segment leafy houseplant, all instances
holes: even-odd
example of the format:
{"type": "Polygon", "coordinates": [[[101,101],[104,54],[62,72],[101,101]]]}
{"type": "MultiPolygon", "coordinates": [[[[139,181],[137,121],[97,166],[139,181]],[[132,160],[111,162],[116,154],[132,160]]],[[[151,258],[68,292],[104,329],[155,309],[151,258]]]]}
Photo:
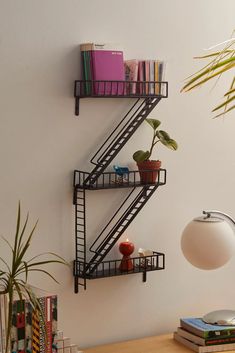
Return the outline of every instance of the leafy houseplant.
{"type": "Polygon", "coordinates": [[[2,264],[3,269],[0,270],[0,294],[8,294],[8,306],[7,311],[8,313],[6,331],[6,342],[5,353],[10,350],[10,341],[12,322],[12,309],[16,293],[20,300],[26,299],[29,300],[33,308],[42,314],[42,311],[39,303],[32,289],[27,282],[29,273],[33,271],[41,272],[47,275],[58,283],[54,277],[47,271],[40,267],[51,263],[58,263],[67,265],[64,259],[57,255],[49,252],[37,255],[28,260],[25,259],[28,250],[31,244],[32,237],[38,222],[34,226],[25,240],[25,234],[27,227],[29,217],[28,213],[23,225],[21,227],[21,208],[19,202],[15,237],[13,246],[12,246],[6,238],[2,237],[9,247],[11,251],[11,257],[9,262],[0,257],[0,261],[2,264]],[[50,259],[47,260],[39,259],[43,255],[51,255],[50,259]]]}
{"type": "Polygon", "coordinates": [[[157,130],[161,123],[159,120],[149,118],[145,121],[153,128],[153,135],[151,144],[150,149],[146,151],[140,150],[137,151],[133,154],[133,158],[136,162],[140,173],[141,183],[153,183],[157,180],[158,171],[161,167],[161,160],[152,160],[150,159],[152,155],[153,150],[158,143],[161,143],[168,148],[173,150],[177,150],[178,146],[176,141],[171,138],[167,132],[162,130],[157,130]]]}
{"type": "MultiPolygon", "coordinates": [[[[212,59],[209,63],[200,70],[191,76],[183,87],[181,91],[186,92],[196,88],[203,85],[208,81],[214,78],[218,78],[222,75],[229,71],[234,71],[235,67],[235,39],[234,37],[209,49],[210,50],[218,46],[225,44],[224,48],[222,50],[213,52],[210,54],[195,58],[204,59],[212,59]]],[[[213,109],[212,111],[218,113],[215,117],[221,116],[229,112],[235,108],[235,75],[234,75],[228,89],[224,95],[224,101],[213,109]]]]}

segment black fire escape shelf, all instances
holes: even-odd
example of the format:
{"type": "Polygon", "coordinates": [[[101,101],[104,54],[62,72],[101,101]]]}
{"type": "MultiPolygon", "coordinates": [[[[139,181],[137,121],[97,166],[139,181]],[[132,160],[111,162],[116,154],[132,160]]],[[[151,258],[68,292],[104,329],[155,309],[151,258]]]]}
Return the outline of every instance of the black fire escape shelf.
{"type": "MultiPolygon", "coordinates": [[[[107,81],[75,81],[74,96],[75,94],[75,115],[79,114],[79,99],[92,97],[97,98],[136,98],[135,102],[120,122],[98,150],[90,161],[94,166],[93,170],[89,173],[83,171],[75,170],[73,183],[74,189],[73,202],[75,206],[75,226],[76,246],[74,266],[74,277],[75,293],[79,292],[79,286],[86,288],[86,280],[137,273],[143,273],[143,281],[146,281],[146,273],[150,271],[160,270],[165,268],[165,254],[154,251],[152,255],[143,257],[132,257],[133,269],[128,271],[120,270],[121,259],[107,261],[103,261],[106,256],[148,200],[158,188],[166,183],[166,170],[162,169],[157,171],[157,181],[153,183],[148,184],[141,182],[138,171],[129,171],[123,179],[114,172],[104,172],[107,167],[145,119],[162,98],[168,97],[168,86],[167,82],[147,82],[107,81]],[[105,189],[118,189],[127,187],[129,191],[125,199],[90,247],[91,258],[87,261],[86,226],[86,192],[105,189]],[[136,93],[133,95],[133,85],[136,93]]],[[[155,171],[145,171],[152,174],[155,171]]]]}

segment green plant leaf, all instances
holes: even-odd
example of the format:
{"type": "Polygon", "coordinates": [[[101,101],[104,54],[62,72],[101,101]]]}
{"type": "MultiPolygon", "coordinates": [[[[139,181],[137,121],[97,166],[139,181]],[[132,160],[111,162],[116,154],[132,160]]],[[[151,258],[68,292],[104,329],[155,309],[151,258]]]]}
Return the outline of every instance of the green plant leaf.
{"type": "Polygon", "coordinates": [[[231,89],[227,92],[223,95],[226,96],[230,95],[230,94],[235,92],[235,88],[231,89]]]}
{"type": "Polygon", "coordinates": [[[177,150],[178,149],[178,145],[176,141],[170,138],[169,134],[166,132],[162,130],[159,130],[157,134],[158,138],[159,138],[160,142],[168,148],[173,150],[177,150]]]}
{"type": "Polygon", "coordinates": [[[154,131],[160,126],[161,122],[159,120],[150,118],[146,118],[146,122],[154,129],[154,131]]]}
{"type": "Polygon", "coordinates": [[[235,109],[235,105],[233,105],[233,106],[228,109],[227,109],[221,113],[215,116],[214,118],[216,118],[224,115],[225,114],[226,114],[232,110],[235,109]]]}
{"type": "Polygon", "coordinates": [[[212,110],[213,112],[219,109],[220,109],[230,103],[234,100],[235,100],[235,95],[233,96],[232,97],[228,99],[224,102],[218,106],[216,107],[212,110]]]}
{"type": "MultiPolygon", "coordinates": [[[[227,64],[226,66],[214,73],[215,69],[214,68],[206,70],[199,75],[198,75],[187,83],[182,89],[181,92],[185,91],[189,91],[205,83],[215,77],[222,74],[226,71],[231,69],[231,68],[235,67],[235,63],[229,63],[231,64],[227,64]],[[199,80],[199,79],[206,75],[208,76],[200,81],[199,80]],[[212,72],[213,73],[209,74],[211,70],[212,72]],[[197,81],[197,83],[193,83],[197,81]]],[[[221,67],[223,65],[217,65],[217,67],[221,67]]],[[[235,58],[233,58],[233,61],[235,61],[235,58]]]]}
{"type": "MultiPolygon", "coordinates": [[[[221,55],[221,51],[217,51],[219,52],[213,52],[213,53],[201,56],[197,56],[193,58],[195,59],[201,59],[213,57],[221,55]]],[[[223,53],[228,54],[232,54],[235,52],[232,50],[224,50],[223,53]]]]}
{"type": "Polygon", "coordinates": [[[150,155],[150,152],[149,151],[145,151],[140,150],[136,151],[133,155],[133,159],[137,162],[141,162],[149,159],[150,155]]]}
{"type": "Polygon", "coordinates": [[[172,150],[176,150],[178,149],[178,145],[176,141],[172,139],[167,140],[164,144],[165,146],[172,150]]]}
{"type": "Polygon", "coordinates": [[[169,134],[166,132],[162,130],[160,130],[156,132],[157,137],[159,138],[161,142],[165,140],[169,140],[170,138],[169,134]]]}

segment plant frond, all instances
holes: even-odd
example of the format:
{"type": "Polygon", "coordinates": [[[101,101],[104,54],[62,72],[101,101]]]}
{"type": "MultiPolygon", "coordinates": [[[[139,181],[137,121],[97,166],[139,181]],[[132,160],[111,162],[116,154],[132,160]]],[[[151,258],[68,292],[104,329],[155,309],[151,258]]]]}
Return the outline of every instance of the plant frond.
{"type": "MultiPolygon", "coordinates": [[[[213,52],[213,53],[201,56],[197,56],[193,58],[195,59],[201,59],[213,57],[220,55],[221,53],[220,51],[216,52],[213,52]]],[[[222,53],[228,54],[232,53],[235,51],[233,50],[229,49],[231,50],[226,50],[222,53]]]]}
{"type": "MultiPolygon", "coordinates": [[[[2,261],[5,265],[9,273],[11,272],[11,270],[9,266],[5,260],[1,257],[0,256],[0,261],[2,261]]],[[[5,271],[5,273],[6,273],[6,272],[5,271]]]]}
{"type": "MultiPolygon", "coordinates": [[[[61,260],[61,263],[66,265],[70,266],[61,256],[56,254],[57,253],[49,252],[44,252],[42,253],[41,253],[33,257],[29,260],[26,262],[29,264],[34,260],[40,257],[48,255],[54,256],[56,258],[61,260]]],[[[48,260],[51,261],[55,261],[53,260],[48,260]]]]}
{"type": "Polygon", "coordinates": [[[222,116],[226,114],[232,110],[235,109],[235,105],[234,105],[228,109],[225,111],[224,111],[221,113],[215,116],[214,118],[217,118],[222,116]]]}
{"type": "MultiPolygon", "coordinates": [[[[21,209],[20,202],[19,200],[18,206],[17,221],[15,237],[14,245],[13,256],[12,261],[13,261],[16,256],[17,252],[18,242],[19,231],[20,227],[21,215],[21,209]]],[[[12,267],[13,267],[13,263],[12,262],[12,267]]]]}
{"type": "MultiPolygon", "coordinates": [[[[235,63],[231,63],[224,67],[220,70],[213,74],[205,78],[191,86],[190,85],[192,84],[203,76],[205,75],[205,73],[203,74],[198,75],[195,79],[191,80],[191,82],[186,85],[182,88],[182,90],[187,92],[205,83],[215,77],[229,70],[234,67],[235,67],[235,63]]],[[[234,60],[235,62],[235,57],[234,60]]]]}
{"type": "Polygon", "coordinates": [[[29,269],[28,272],[41,272],[47,275],[52,279],[58,284],[60,283],[55,279],[55,277],[51,275],[48,271],[41,269],[29,269]]]}
{"type": "Polygon", "coordinates": [[[218,106],[213,109],[212,112],[216,111],[221,108],[227,105],[234,100],[235,100],[235,95],[233,96],[218,106]]]}
{"type": "Polygon", "coordinates": [[[12,254],[14,250],[9,241],[3,236],[0,237],[5,241],[12,251],[12,254]]]}

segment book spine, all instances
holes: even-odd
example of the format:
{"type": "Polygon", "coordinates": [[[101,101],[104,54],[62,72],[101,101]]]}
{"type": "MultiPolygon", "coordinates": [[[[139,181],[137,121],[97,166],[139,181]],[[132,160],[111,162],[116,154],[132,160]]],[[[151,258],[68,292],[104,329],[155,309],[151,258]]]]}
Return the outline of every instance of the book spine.
{"type": "Polygon", "coordinates": [[[15,301],[12,306],[12,314],[11,329],[11,333],[10,348],[12,353],[17,353],[18,349],[17,326],[17,302],[15,301]]]}
{"type": "Polygon", "coordinates": [[[132,94],[136,94],[136,82],[138,78],[138,61],[135,59],[131,60],[128,60],[124,62],[125,72],[125,80],[128,81],[125,86],[125,94],[128,95],[132,94]]]}
{"type": "Polygon", "coordinates": [[[39,313],[38,309],[34,310],[33,309],[32,316],[32,353],[39,353],[40,351],[40,328],[39,317],[39,313]]]}
{"type": "Polygon", "coordinates": [[[149,60],[146,60],[145,63],[145,82],[146,80],[145,88],[145,92],[148,96],[149,92],[149,88],[150,74],[150,64],[149,60]]]}
{"type": "Polygon", "coordinates": [[[52,353],[56,353],[57,351],[57,345],[58,327],[58,317],[57,300],[57,296],[55,295],[56,296],[52,296],[51,309],[52,307],[52,353]]]}
{"type": "Polygon", "coordinates": [[[45,297],[41,297],[37,299],[39,303],[41,308],[41,312],[39,314],[39,341],[40,353],[46,353],[46,330],[45,323],[46,303],[46,299],[45,297]]]}
{"type": "Polygon", "coordinates": [[[143,94],[143,82],[144,78],[143,67],[143,61],[139,61],[138,68],[138,92],[139,94],[143,94]]]}
{"type": "Polygon", "coordinates": [[[1,304],[0,306],[0,353],[3,353],[3,347],[2,345],[3,341],[2,330],[2,326],[1,319],[2,321],[1,316],[1,304]]]}
{"type": "Polygon", "coordinates": [[[25,353],[25,301],[23,300],[17,300],[16,303],[16,309],[17,315],[16,319],[17,335],[17,351],[19,351],[22,353],[24,352],[25,353]]]}
{"type": "Polygon", "coordinates": [[[150,78],[149,92],[150,94],[154,94],[155,92],[154,88],[154,84],[153,82],[155,78],[154,77],[154,61],[152,60],[150,60],[149,65],[149,80],[150,78]]]}
{"type": "Polygon", "coordinates": [[[0,296],[0,301],[1,315],[1,319],[2,337],[2,347],[4,353],[6,349],[6,319],[5,302],[5,295],[3,294],[1,295],[0,296]]]}
{"type": "Polygon", "coordinates": [[[50,297],[46,297],[46,313],[45,317],[46,331],[47,332],[46,339],[47,342],[46,347],[46,352],[48,353],[52,353],[52,301],[51,303],[52,298],[49,296],[50,297]]]}
{"type": "Polygon", "coordinates": [[[25,301],[25,342],[26,352],[28,353],[32,353],[32,330],[33,332],[32,323],[32,317],[33,311],[32,306],[29,301],[25,301]]]}
{"type": "Polygon", "coordinates": [[[231,327],[227,327],[223,326],[224,327],[214,325],[210,325],[203,323],[203,321],[199,319],[180,319],[180,326],[182,327],[189,332],[206,339],[225,338],[231,335],[235,336],[235,328],[230,326],[231,327]],[[210,329],[212,327],[215,329],[210,329]]]}
{"type": "MultiPolygon", "coordinates": [[[[159,61],[155,61],[154,64],[154,80],[158,82],[159,82],[159,61]]],[[[156,83],[155,86],[155,93],[157,96],[160,92],[160,87],[159,83],[156,83]]]]}
{"type": "Polygon", "coordinates": [[[220,344],[216,345],[204,346],[199,345],[190,341],[185,338],[182,337],[175,332],[174,335],[174,339],[196,352],[201,353],[214,352],[227,351],[231,350],[231,351],[235,349],[235,344],[233,343],[220,344]]]}

